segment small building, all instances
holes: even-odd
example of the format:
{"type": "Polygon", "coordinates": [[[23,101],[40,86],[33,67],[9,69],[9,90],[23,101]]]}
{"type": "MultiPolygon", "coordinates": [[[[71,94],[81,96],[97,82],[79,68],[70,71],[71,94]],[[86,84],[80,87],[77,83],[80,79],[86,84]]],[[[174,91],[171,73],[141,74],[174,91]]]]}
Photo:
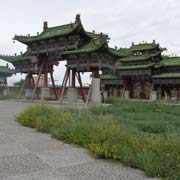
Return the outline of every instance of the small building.
{"type": "Polygon", "coordinates": [[[117,74],[124,80],[124,90],[127,98],[140,99],[148,99],[151,97],[152,87],[153,86],[152,81],[152,76],[155,72],[154,71],[154,66],[159,63],[162,59],[162,58],[161,54],[163,50],[160,48],[159,44],[156,44],[154,40],[153,43],[149,43],[139,44],[136,45],[133,43],[129,50],[129,54],[127,57],[119,59],[116,65],[117,74]]]}
{"type": "Polygon", "coordinates": [[[8,87],[7,78],[11,76],[13,76],[11,75],[15,72],[12,70],[8,68],[10,67],[6,66],[0,66],[0,89],[1,87],[0,91],[1,89],[1,94],[6,95],[8,94],[8,87]]]}
{"type": "Polygon", "coordinates": [[[152,77],[152,81],[154,85],[154,90],[157,94],[157,99],[168,99],[175,100],[180,99],[180,57],[163,57],[163,58],[160,63],[155,66],[156,70],[156,72],[152,77]]]}

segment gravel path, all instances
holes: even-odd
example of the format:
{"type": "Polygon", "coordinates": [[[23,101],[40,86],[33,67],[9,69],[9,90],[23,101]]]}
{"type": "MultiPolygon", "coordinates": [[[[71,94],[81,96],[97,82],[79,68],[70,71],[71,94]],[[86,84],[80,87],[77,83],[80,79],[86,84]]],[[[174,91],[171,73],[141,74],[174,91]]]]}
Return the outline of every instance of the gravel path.
{"type": "Polygon", "coordinates": [[[126,167],[125,167],[119,163],[110,162],[105,160],[96,160],[90,157],[84,149],[71,146],[64,143],[55,139],[52,139],[49,135],[36,132],[32,129],[20,126],[15,120],[16,115],[32,104],[21,102],[16,102],[0,101],[0,180],[149,180],[153,180],[144,176],[144,173],[138,170],[126,167]]]}

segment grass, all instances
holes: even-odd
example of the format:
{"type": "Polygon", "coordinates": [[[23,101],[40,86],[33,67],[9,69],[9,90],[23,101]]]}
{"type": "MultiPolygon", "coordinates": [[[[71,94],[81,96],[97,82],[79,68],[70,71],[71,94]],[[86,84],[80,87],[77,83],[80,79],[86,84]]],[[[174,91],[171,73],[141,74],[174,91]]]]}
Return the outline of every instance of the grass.
{"type": "Polygon", "coordinates": [[[4,95],[0,94],[0,100],[5,100],[16,99],[16,96],[14,95],[4,95]]]}
{"type": "Polygon", "coordinates": [[[112,103],[112,106],[106,107],[93,107],[88,109],[78,110],[71,109],[59,110],[53,107],[44,105],[37,105],[29,108],[17,118],[17,121],[23,125],[34,128],[41,132],[50,133],[54,137],[67,143],[75,144],[88,149],[94,158],[102,158],[111,159],[122,162],[127,165],[144,170],[147,176],[152,177],[160,177],[169,180],[176,180],[180,179],[180,139],[179,135],[180,131],[180,106],[164,105],[159,102],[144,102],[122,101],[112,99],[107,102],[112,103]]]}

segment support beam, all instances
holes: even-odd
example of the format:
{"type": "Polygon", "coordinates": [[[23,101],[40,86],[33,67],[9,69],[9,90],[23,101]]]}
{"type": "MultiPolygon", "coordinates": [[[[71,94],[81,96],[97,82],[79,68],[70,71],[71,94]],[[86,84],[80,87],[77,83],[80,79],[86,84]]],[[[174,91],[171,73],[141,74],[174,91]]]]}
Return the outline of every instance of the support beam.
{"type": "Polygon", "coordinates": [[[68,80],[69,79],[70,71],[69,69],[65,70],[68,72],[65,73],[64,84],[61,86],[63,87],[61,92],[60,101],[61,102],[62,102],[65,91],[68,80]]]}
{"type": "Polygon", "coordinates": [[[85,94],[83,88],[81,76],[80,72],[77,72],[77,77],[80,87],[80,89],[83,100],[84,104],[86,101],[86,99],[85,94]]]}
{"type": "Polygon", "coordinates": [[[41,66],[40,69],[38,76],[38,78],[34,88],[33,93],[31,99],[32,102],[34,99],[35,93],[37,90],[37,89],[40,79],[43,69],[44,65],[44,61],[43,61],[41,66]]]}
{"type": "Polygon", "coordinates": [[[63,79],[62,86],[64,85],[65,81],[68,71],[67,68],[63,79]]]}
{"type": "Polygon", "coordinates": [[[20,91],[18,95],[16,100],[19,100],[21,97],[24,90],[26,86],[27,81],[29,77],[30,73],[29,72],[26,76],[23,86],[22,86],[20,91]]]}

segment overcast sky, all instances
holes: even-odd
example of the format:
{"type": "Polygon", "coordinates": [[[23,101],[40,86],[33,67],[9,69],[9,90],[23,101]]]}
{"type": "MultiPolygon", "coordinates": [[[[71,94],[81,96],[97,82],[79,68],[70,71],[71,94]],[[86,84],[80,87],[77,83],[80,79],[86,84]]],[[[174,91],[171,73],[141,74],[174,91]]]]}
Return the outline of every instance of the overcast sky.
{"type": "MultiPolygon", "coordinates": [[[[116,46],[121,47],[129,47],[132,42],[138,43],[144,41],[151,42],[155,39],[163,47],[168,47],[168,52],[166,53],[180,55],[180,0],[99,0],[75,0],[77,1],[69,0],[46,0],[1,0],[0,23],[1,23],[0,44],[0,54],[9,54],[20,53],[20,51],[25,51],[26,46],[17,42],[14,44],[12,40],[14,34],[30,34],[32,35],[42,31],[42,27],[43,21],[48,21],[49,27],[73,22],[77,13],[80,13],[82,22],[85,28],[90,31],[94,30],[97,32],[103,32],[108,34],[111,38],[110,43],[112,47],[116,46]]],[[[60,67],[56,68],[55,77],[60,83],[64,72],[63,63],[60,67]]],[[[22,75],[18,75],[8,79],[10,83],[23,77],[22,75]]],[[[87,79],[86,75],[85,79],[87,79]]]]}

